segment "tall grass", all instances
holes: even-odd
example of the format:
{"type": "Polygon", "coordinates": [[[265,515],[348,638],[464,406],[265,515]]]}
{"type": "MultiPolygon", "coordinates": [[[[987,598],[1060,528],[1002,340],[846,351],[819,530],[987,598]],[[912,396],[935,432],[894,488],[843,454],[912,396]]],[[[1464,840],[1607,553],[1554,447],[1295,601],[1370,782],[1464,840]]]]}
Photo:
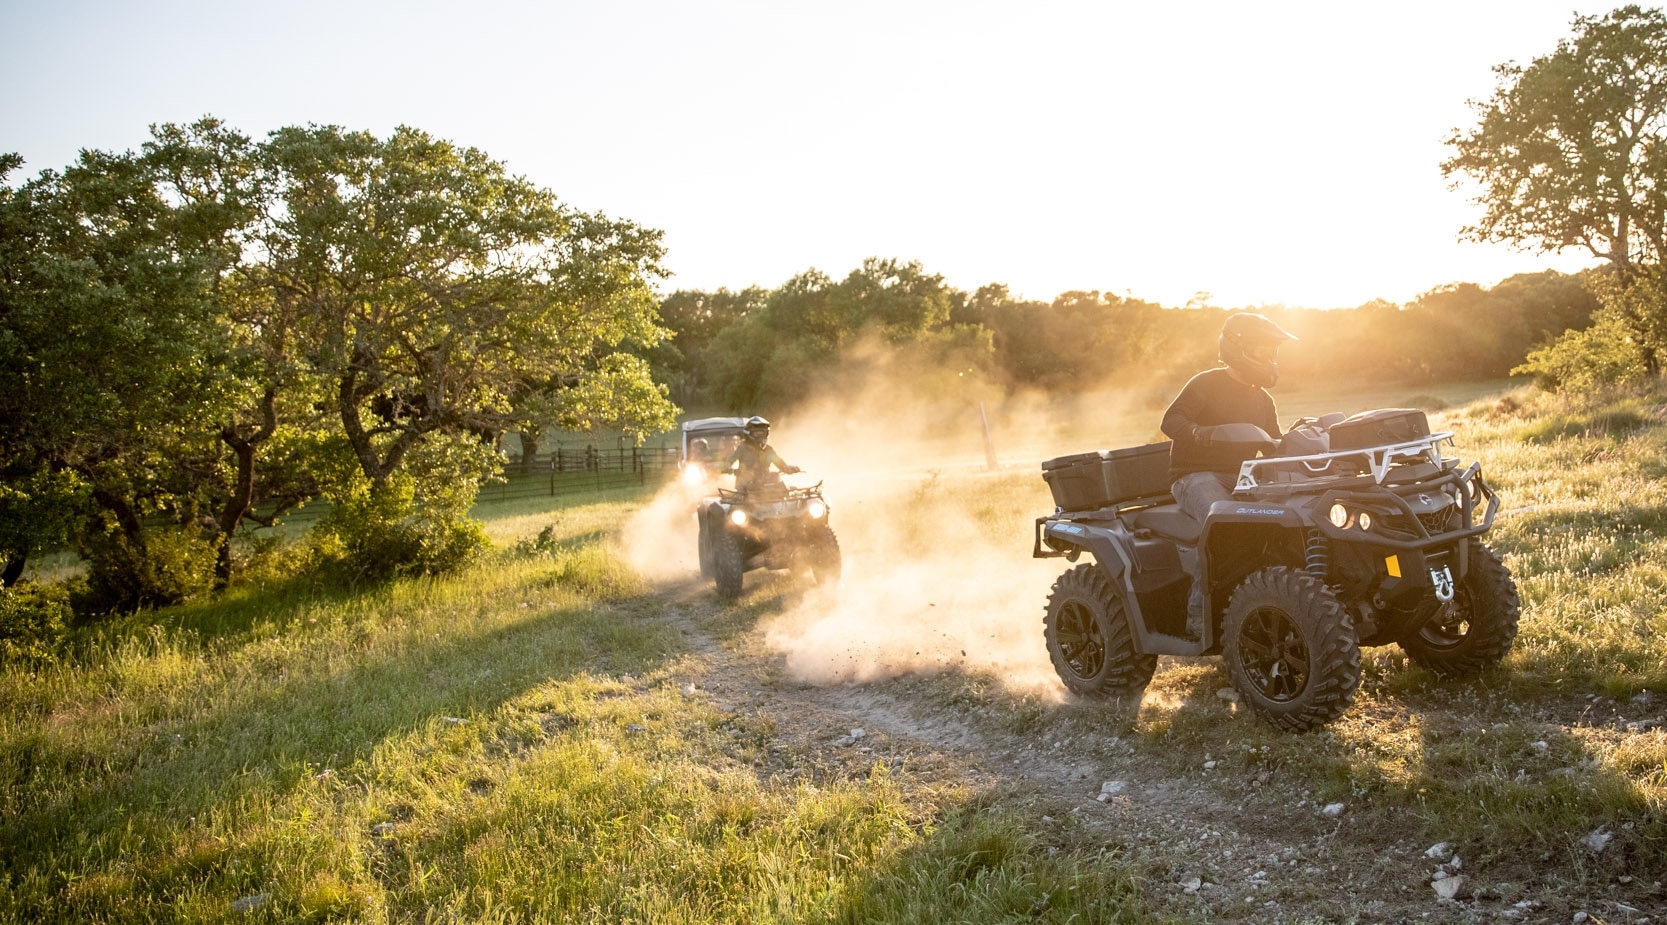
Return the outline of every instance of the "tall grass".
{"type": "Polygon", "coordinates": [[[1037,857],[1023,826],[991,822],[970,792],[897,779],[886,762],[850,775],[794,774],[766,715],[724,711],[682,685],[689,668],[685,637],[634,575],[599,542],[625,508],[619,502],[503,512],[493,529],[514,550],[457,578],[401,582],[352,594],[297,581],[244,588],[219,600],[139,616],[89,632],[70,659],[0,673],[0,913],[5,921],[572,921],[611,922],[852,921],[954,906],[972,920],[998,920],[1041,903],[1054,921],[1091,909],[1104,922],[1135,911],[1132,885],[1075,855],[1037,857]]]}

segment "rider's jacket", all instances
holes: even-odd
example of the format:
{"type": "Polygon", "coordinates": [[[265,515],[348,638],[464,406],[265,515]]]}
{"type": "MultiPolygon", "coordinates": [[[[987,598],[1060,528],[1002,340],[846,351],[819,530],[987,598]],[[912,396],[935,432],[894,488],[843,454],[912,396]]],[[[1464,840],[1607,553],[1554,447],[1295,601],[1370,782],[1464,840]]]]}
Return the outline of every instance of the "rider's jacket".
{"type": "Polygon", "coordinates": [[[1161,424],[1161,431],[1171,438],[1170,477],[1176,479],[1191,472],[1208,471],[1236,475],[1241,463],[1255,455],[1257,450],[1240,445],[1210,445],[1195,439],[1195,432],[1202,427],[1240,423],[1255,424],[1276,438],[1279,432],[1274,400],[1264,388],[1239,381],[1224,367],[1204,371],[1196,375],[1186,384],[1167,410],[1161,424]]]}
{"type": "Polygon", "coordinates": [[[723,467],[725,471],[736,469],[736,486],[738,490],[745,491],[767,480],[772,463],[779,469],[787,469],[788,465],[773,448],[767,445],[760,447],[749,441],[744,440],[738,443],[723,467]]]}

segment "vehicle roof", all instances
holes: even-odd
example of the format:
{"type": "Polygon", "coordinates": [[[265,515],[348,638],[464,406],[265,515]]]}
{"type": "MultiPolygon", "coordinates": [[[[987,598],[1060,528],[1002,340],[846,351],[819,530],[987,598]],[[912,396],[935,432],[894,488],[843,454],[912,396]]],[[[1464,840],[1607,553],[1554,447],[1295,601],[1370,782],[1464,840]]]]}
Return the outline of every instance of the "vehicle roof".
{"type": "Polygon", "coordinates": [[[745,430],[745,426],[748,419],[743,417],[713,417],[686,421],[680,427],[685,434],[698,433],[718,433],[741,432],[745,430]]]}

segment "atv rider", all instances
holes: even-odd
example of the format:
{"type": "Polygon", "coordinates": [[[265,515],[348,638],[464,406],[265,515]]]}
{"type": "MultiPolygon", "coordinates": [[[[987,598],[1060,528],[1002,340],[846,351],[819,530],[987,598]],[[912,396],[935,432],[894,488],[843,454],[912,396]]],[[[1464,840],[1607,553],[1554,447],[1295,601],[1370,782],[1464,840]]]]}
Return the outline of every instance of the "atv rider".
{"type": "MultiPolygon", "coordinates": [[[[1279,431],[1274,400],[1266,390],[1278,382],[1277,349],[1283,341],[1298,339],[1262,315],[1238,312],[1225,321],[1218,340],[1218,356],[1224,365],[1201,372],[1190,379],[1170,405],[1162,420],[1161,431],[1172,440],[1170,455],[1171,492],[1183,513],[1203,523],[1215,502],[1230,499],[1242,462],[1275,445],[1279,431]]],[[[1204,590],[1195,555],[1182,560],[1193,580],[1189,604],[1188,633],[1198,638],[1203,632],[1204,590]]]]}
{"type": "Polygon", "coordinates": [[[738,444],[723,465],[722,472],[736,471],[736,489],[745,492],[769,485],[774,481],[770,470],[772,463],[781,474],[792,474],[802,471],[797,467],[786,463],[768,443],[770,424],[764,417],[752,416],[745,425],[745,439],[738,444]]]}

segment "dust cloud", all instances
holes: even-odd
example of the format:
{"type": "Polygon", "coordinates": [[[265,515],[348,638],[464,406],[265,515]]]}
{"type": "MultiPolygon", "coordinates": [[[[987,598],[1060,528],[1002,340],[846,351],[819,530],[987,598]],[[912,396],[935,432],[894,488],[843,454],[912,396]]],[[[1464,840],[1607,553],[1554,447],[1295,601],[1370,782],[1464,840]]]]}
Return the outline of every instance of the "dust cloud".
{"type": "MultiPolygon", "coordinates": [[[[1062,559],[1033,559],[1034,521],[1054,508],[1038,462],[1055,456],[1152,440],[1161,408],[1151,412],[1149,397],[1138,392],[1100,393],[1063,402],[1032,395],[1009,396],[965,370],[925,369],[890,351],[871,345],[830,379],[820,398],[773,418],[772,446],[803,473],[787,479],[792,484],[822,483],[843,555],[843,576],[836,588],[796,586],[761,627],[793,679],[809,684],[842,684],[956,671],[989,675],[1015,690],[1063,695],[1043,643],[1042,613],[1051,584],[1069,565],[1062,559]]],[[[672,484],[639,513],[628,529],[630,562],[651,578],[693,580],[697,574],[694,513],[700,492],[672,484]]],[[[746,592],[776,580],[756,570],[746,576],[746,592]]]]}

